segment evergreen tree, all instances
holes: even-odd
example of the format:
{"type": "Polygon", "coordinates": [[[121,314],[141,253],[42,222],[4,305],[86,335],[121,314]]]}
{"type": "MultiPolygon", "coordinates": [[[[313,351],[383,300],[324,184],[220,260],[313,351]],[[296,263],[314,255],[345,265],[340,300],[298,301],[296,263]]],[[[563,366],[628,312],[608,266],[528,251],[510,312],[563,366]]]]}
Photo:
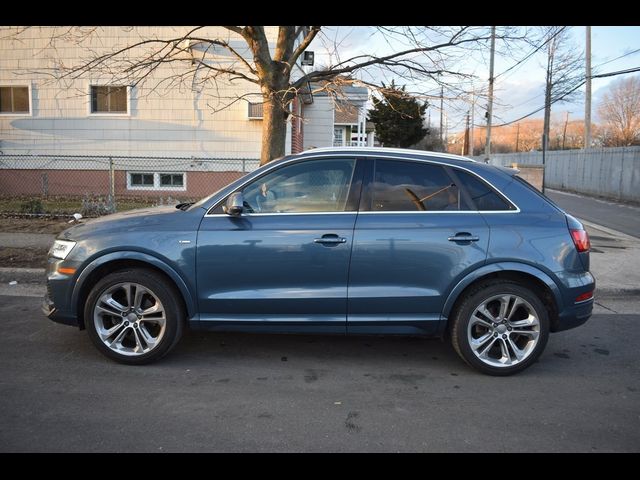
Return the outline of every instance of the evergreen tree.
{"type": "Polygon", "coordinates": [[[416,144],[429,132],[424,126],[424,115],[428,105],[427,101],[421,104],[414,98],[408,95],[404,86],[399,88],[392,81],[391,85],[382,89],[383,99],[373,99],[374,107],[369,113],[368,120],[374,124],[376,136],[383,146],[406,148],[416,144]]]}

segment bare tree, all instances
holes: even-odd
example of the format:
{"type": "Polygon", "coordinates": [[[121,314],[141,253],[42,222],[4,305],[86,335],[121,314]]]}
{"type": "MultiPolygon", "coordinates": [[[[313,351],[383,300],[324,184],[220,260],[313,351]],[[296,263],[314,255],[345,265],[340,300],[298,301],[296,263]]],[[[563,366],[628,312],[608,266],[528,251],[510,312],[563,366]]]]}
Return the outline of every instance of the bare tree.
{"type": "Polygon", "coordinates": [[[553,103],[569,100],[572,96],[577,94],[575,88],[582,83],[583,55],[571,44],[568,27],[562,26],[543,27],[547,45],[545,88],[545,102],[543,135],[547,142],[547,149],[549,144],[551,109],[553,103]]]}
{"type": "Polygon", "coordinates": [[[640,76],[619,79],[611,84],[609,92],[605,93],[599,105],[598,113],[604,124],[604,146],[623,146],[640,145],[640,76]]]}
{"type": "MultiPolygon", "coordinates": [[[[95,71],[135,86],[164,74],[151,91],[161,85],[191,84],[203,88],[215,88],[218,80],[249,82],[254,90],[247,95],[259,93],[263,106],[261,165],[285,154],[286,124],[291,114],[290,106],[296,97],[309,94],[312,87],[339,93],[341,86],[358,83],[377,88],[381,86],[385,73],[414,82],[429,80],[441,85],[452,78],[472,77],[451,66],[457,61],[468,60],[471,50],[486,49],[486,42],[490,37],[488,27],[378,27],[370,30],[369,36],[387,40],[391,50],[386,54],[358,53],[341,58],[342,53],[338,44],[329,49],[330,61],[307,72],[299,68],[298,61],[314,40],[322,39],[326,27],[316,26],[225,26],[214,30],[213,36],[207,27],[185,28],[182,34],[163,36],[158,31],[151,35],[138,35],[139,39],[108,51],[99,48],[101,28],[65,27],[53,35],[49,46],[55,49],[56,39],[64,38],[87,50],[89,56],[72,65],[57,64],[48,72],[57,79],[74,79],[95,71]],[[353,75],[363,72],[359,81],[353,75]]],[[[505,27],[497,39],[502,40],[523,38],[505,27]]],[[[246,98],[245,95],[237,95],[220,108],[246,98]]],[[[449,90],[465,94],[464,88],[453,86],[449,90]]],[[[16,29],[15,35],[18,39],[25,29],[16,29]]],[[[323,39],[329,43],[332,39],[327,36],[323,39]]],[[[131,26],[129,32],[138,30],[131,26]]]]}

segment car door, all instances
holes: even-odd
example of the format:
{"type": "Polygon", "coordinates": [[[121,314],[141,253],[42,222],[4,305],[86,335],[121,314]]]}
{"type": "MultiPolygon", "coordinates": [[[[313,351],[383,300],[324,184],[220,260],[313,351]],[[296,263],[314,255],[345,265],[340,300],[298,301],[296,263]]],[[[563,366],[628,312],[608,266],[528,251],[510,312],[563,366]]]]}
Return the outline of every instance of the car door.
{"type": "Polygon", "coordinates": [[[347,281],[349,260],[361,186],[354,158],[306,158],[271,170],[243,187],[244,211],[239,217],[225,214],[219,206],[204,216],[199,229],[197,251],[197,285],[201,327],[228,330],[346,332],[347,281]]]}
{"type": "Polygon", "coordinates": [[[458,187],[449,170],[439,164],[420,161],[377,159],[368,162],[362,199],[354,233],[354,241],[349,280],[348,333],[436,333],[439,327],[440,315],[448,293],[458,280],[468,272],[485,262],[489,237],[489,229],[483,217],[474,209],[465,191],[458,187]]]}

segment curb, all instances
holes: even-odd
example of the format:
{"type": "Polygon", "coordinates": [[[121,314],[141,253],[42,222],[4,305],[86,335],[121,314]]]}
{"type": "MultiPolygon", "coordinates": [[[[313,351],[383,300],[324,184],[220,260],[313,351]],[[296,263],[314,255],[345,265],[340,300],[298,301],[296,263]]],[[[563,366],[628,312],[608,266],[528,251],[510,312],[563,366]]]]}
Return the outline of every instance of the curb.
{"type": "Polygon", "coordinates": [[[0,274],[6,274],[4,273],[10,274],[12,273],[28,275],[30,274],[37,275],[45,275],[45,268],[30,268],[8,267],[0,267],[0,274]]]}
{"type": "Polygon", "coordinates": [[[617,236],[629,240],[638,242],[639,238],[613,229],[596,224],[582,219],[579,219],[581,223],[588,227],[604,232],[610,235],[617,236]]]}
{"type": "Polygon", "coordinates": [[[629,296],[633,297],[640,296],[640,289],[636,288],[622,289],[611,289],[613,288],[600,289],[596,287],[594,298],[596,299],[600,297],[629,296]]]}

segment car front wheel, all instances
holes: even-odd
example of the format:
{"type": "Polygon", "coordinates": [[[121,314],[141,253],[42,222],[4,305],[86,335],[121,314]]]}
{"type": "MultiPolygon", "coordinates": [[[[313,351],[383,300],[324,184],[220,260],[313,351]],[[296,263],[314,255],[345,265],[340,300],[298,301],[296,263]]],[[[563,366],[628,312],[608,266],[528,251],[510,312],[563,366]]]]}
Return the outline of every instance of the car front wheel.
{"type": "Polygon", "coordinates": [[[155,361],[167,354],[181,338],[184,315],[177,298],[177,293],[173,285],[161,275],[151,270],[139,269],[131,269],[112,273],[106,276],[93,287],[87,299],[84,315],[86,328],[92,341],[103,354],[112,359],[125,364],[143,364],[155,361]]]}
{"type": "Polygon", "coordinates": [[[468,364],[486,374],[501,376],[514,374],[525,369],[535,362],[545,348],[549,333],[549,320],[547,311],[539,297],[527,287],[511,281],[489,281],[480,284],[467,293],[454,313],[451,336],[453,345],[456,351],[468,364]]]}

